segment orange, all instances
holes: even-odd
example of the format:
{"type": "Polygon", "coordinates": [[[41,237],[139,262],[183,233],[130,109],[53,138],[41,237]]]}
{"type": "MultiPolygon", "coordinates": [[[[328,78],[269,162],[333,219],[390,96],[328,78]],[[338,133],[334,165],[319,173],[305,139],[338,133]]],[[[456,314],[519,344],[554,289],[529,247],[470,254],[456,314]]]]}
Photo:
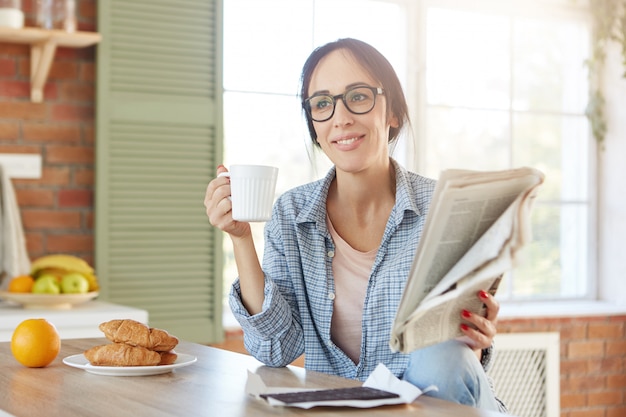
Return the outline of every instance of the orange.
{"type": "Polygon", "coordinates": [[[8,289],[9,292],[24,293],[31,293],[34,282],[34,277],[27,275],[21,275],[15,277],[9,282],[8,289]]]}
{"type": "Polygon", "coordinates": [[[51,363],[57,356],[60,350],[60,338],[55,326],[45,319],[41,318],[24,320],[14,330],[11,341],[11,350],[13,355],[18,362],[25,366],[35,368],[44,367],[51,363]]]}

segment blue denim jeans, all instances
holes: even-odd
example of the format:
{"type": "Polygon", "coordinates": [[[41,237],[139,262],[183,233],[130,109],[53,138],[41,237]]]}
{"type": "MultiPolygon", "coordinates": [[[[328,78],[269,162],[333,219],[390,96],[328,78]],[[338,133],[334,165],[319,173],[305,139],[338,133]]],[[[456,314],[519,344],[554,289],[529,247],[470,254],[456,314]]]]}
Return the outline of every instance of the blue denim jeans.
{"type": "Polygon", "coordinates": [[[426,395],[462,404],[484,409],[498,411],[498,405],[487,376],[473,350],[461,341],[453,340],[414,351],[410,355],[409,364],[402,378],[423,390],[432,385],[438,386],[438,391],[430,391],[426,395]]]}

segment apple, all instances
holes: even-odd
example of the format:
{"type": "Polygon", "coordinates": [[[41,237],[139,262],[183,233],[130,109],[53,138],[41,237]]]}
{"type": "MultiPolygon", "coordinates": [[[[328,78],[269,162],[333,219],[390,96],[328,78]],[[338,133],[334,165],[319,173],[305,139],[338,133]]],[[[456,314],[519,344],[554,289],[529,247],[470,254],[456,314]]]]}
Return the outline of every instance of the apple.
{"type": "Polygon", "coordinates": [[[32,293],[45,294],[59,294],[61,290],[58,280],[56,276],[51,274],[43,274],[36,279],[32,289],[32,293]]]}
{"type": "Polygon", "coordinates": [[[61,281],[61,290],[63,293],[74,294],[80,294],[87,293],[89,289],[89,282],[87,278],[83,275],[77,272],[71,272],[62,276],[61,281]]]}

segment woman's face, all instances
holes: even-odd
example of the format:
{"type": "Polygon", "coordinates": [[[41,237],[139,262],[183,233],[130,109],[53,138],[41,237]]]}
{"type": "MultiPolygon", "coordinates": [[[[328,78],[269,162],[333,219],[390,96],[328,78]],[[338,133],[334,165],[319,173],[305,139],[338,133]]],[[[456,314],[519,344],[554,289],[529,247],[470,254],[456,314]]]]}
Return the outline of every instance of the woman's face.
{"type": "MultiPolygon", "coordinates": [[[[365,114],[354,114],[349,111],[341,99],[336,100],[334,115],[328,120],[323,122],[313,122],[319,145],[332,162],[336,165],[337,169],[347,172],[357,173],[380,164],[387,166],[389,157],[388,150],[388,134],[390,126],[397,127],[397,120],[391,115],[386,115],[385,95],[378,95],[373,109],[365,114]]],[[[348,51],[339,49],[330,53],[321,60],[313,72],[308,90],[308,98],[319,93],[335,96],[343,93],[350,88],[356,86],[382,87],[379,83],[372,79],[359,63],[355,61],[348,51]]]]}

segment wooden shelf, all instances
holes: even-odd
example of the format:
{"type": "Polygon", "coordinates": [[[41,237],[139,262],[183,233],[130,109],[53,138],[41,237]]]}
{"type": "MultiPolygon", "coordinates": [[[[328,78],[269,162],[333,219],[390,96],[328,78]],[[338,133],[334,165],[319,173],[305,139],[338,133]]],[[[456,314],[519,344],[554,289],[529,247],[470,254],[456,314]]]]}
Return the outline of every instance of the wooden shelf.
{"type": "Polygon", "coordinates": [[[55,52],[57,47],[80,48],[87,47],[98,43],[101,39],[101,34],[93,32],[68,32],[61,30],[48,30],[33,28],[25,28],[17,29],[0,27],[0,42],[5,43],[13,43],[26,44],[30,45],[31,51],[31,101],[36,102],[43,102],[43,90],[55,52]]]}

